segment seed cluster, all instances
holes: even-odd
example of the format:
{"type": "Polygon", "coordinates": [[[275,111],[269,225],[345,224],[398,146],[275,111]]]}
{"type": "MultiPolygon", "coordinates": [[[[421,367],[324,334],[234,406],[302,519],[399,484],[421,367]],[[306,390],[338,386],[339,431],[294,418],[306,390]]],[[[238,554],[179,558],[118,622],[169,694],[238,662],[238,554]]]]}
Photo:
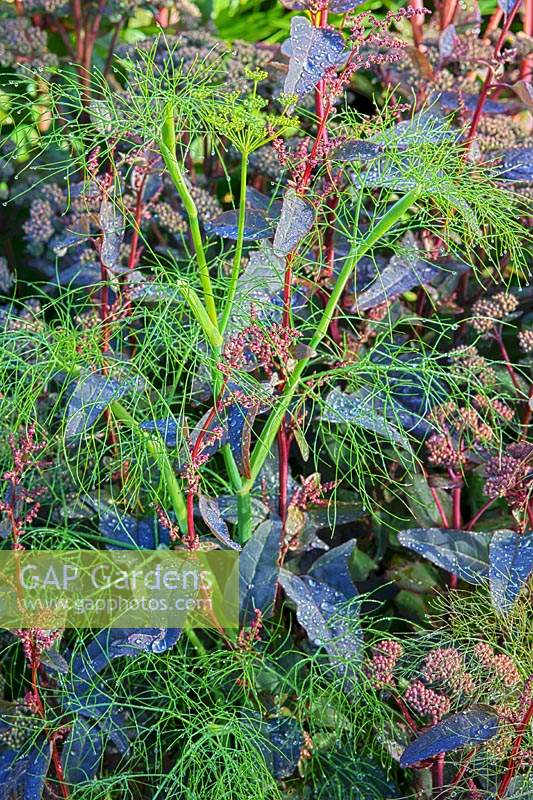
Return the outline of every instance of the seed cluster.
{"type": "Polygon", "coordinates": [[[518,343],[521,350],[525,353],[529,353],[533,352],[533,329],[531,330],[523,330],[518,333],[518,343]]]}
{"type": "Polygon", "coordinates": [[[514,312],[518,306],[518,300],[514,295],[503,293],[496,294],[491,300],[483,298],[475,302],[472,308],[473,317],[470,323],[475,331],[482,334],[489,332],[493,329],[495,322],[514,312]]]}
{"type": "Polygon", "coordinates": [[[19,16],[12,18],[2,18],[2,37],[0,43],[0,66],[26,69],[43,69],[57,65],[58,61],[56,56],[47,50],[47,35],[45,31],[33,25],[27,16],[19,16]]]}
{"type": "Polygon", "coordinates": [[[456,375],[459,378],[466,379],[477,378],[484,385],[491,385],[495,383],[497,379],[496,372],[490,365],[486,358],[480,355],[478,349],[474,346],[463,346],[454,349],[449,354],[452,374],[456,375]]]}
{"type": "MultiPolygon", "coordinates": [[[[18,750],[42,728],[42,722],[24,703],[18,703],[14,706],[12,715],[9,716],[9,727],[0,731],[0,744],[12,749],[18,750]]],[[[5,715],[3,720],[7,721],[5,715]]]]}
{"type": "Polygon", "coordinates": [[[533,445],[525,442],[510,444],[506,449],[504,454],[491,457],[485,465],[485,477],[484,492],[490,498],[504,497],[512,508],[522,507],[527,501],[531,490],[533,454],[533,445]]]}

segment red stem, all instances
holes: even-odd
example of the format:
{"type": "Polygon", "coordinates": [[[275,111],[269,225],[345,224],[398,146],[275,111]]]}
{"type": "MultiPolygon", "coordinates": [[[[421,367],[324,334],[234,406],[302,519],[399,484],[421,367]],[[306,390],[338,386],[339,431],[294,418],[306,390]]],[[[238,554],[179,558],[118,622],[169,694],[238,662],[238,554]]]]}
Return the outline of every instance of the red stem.
{"type": "Polygon", "coordinates": [[[431,493],[440,516],[443,524],[443,528],[449,528],[450,526],[443,507],[439,497],[436,489],[430,485],[429,481],[429,477],[427,471],[422,467],[423,474],[426,480],[429,489],[431,493]]]}
{"type": "Polygon", "coordinates": [[[456,10],[457,10],[458,0],[445,0],[443,4],[440,16],[440,30],[443,30],[451,24],[455,16],[456,10]]]}
{"type": "Polygon", "coordinates": [[[531,383],[529,391],[522,418],[522,424],[523,428],[522,433],[520,439],[527,439],[528,435],[528,428],[530,424],[531,420],[533,416],[533,383],[531,383]]]}
{"type": "MultiPolygon", "coordinates": [[[[532,37],[533,35],[533,0],[525,0],[525,6],[524,23],[523,27],[525,35],[532,37]]],[[[524,80],[531,80],[533,76],[533,56],[529,53],[521,64],[520,73],[520,78],[524,80]]]]}
{"type": "Polygon", "coordinates": [[[432,496],[434,500],[440,516],[444,527],[447,528],[449,527],[449,522],[439,497],[437,491],[433,486],[429,486],[432,496]]]}
{"type": "Polygon", "coordinates": [[[499,786],[497,794],[497,800],[501,800],[505,795],[516,770],[516,762],[525,733],[529,724],[533,718],[533,700],[532,700],[520,724],[517,729],[517,733],[508,762],[507,770],[499,786]]]}
{"type": "MultiPolygon", "coordinates": [[[[128,261],[128,270],[130,275],[137,263],[137,257],[140,228],[142,213],[142,197],[147,177],[146,173],[142,179],[137,190],[136,197],[136,202],[134,216],[134,225],[128,261]]],[[[124,311],[127,316],[131,311],[131,300],[127,286],[126,298],[124,305],[124,311]]],[[[126,280],[129,281],[129,274],[126,280]]]]}
{"type": "Polygon", "coordinates": [[[526,510],[530,525],[533,527],[533,510],[532,506],[531,501],[527,503],[526,510]]]}
{"type": "Polygon", "coordinates": [[[287,520],[288,496],[288,478],[289,440],[289,435],[284,421],[279,430],[277,441],[278,445],[279,485],[279,514],[284,528],[287,520]]]}
{"type": "MultiPolygon", "coordinates": [[[[423,18],[419,13],[410,17],[410,22],[412,30],[414,43],[417,48],[420,48],[423,40],[423,18]]],[[[409,4],[413,9],[422,10],[423,8],[423,0],[410,0],[409,4]]]]}
{"type": "MultiPolygon", "coordinates": [[[[467,148],[470,148],[474,140],[483,111],[483,109],[489,93],[494,75],[494,68],[491,63],[488,68],[487,74],[473,115],[467,138],[467,148]]],[[[523,0],[516,0],[510,12],[507,16],[493,51],[493,60],[497,60],[514,18],[523,0]]]]}
{"type": "Polygon", "coordinates": [[[472,530],[473,528],[479,520],[498,498],[492,498],[485,503],[474,515],[466,526],[464,530],[472,530]]]}
{"type": "Polygon", "coordinates": [[[501,330],[497,329],[493,334],[493,338],[497,343],[508,373],[509,374],[514,387],[519,391],[521,390],[520,384],[517,377],[502,338],[501,330]]]}
{"type": "MultiPolygon", "coordinates": [[[[291,438],[284,420],[280,427],[277,438],[278,450],[279,507],[279,514],[284,528],[286,522],[288,503],[288,482],[289,468],[288,464],[291,438]]],[[[298,190],[302,191],[307,187],[311,178],[316,153],[321,140],[327,141],[327,133],[326,124],[331,108],[331,99],[324,105],[323,99],[324,83],[322,79],[318,84],[315,90],[315,110],[319,122],[317,134],[303,175],[299,183],[298,190]]],[[[295,253],[289,253],[286,258],[283,291],[283,316],[282,323],[284,327],[289,327],[290,323],[292,284],[292,264],[295,253]]],[[[317,29],[327,26],[328,12],[325,8],[312,15],[312,23],[317,29]]]]}
{"type": "MultiPolygon", "coordinates": [[[[45,708],[40,693],[38,673],[39,665],[39,660],[34,653],[31,660],[31,678],[33,699],[38,713],[41,719],[45,720],[45,708]]],[[[69,790],[65,780],[59,751],[57,745],[56,739],[52,736],[50,740],[52,759],[57,777],[58,782],[63,798],[69,798],[69,790]]]]}
{"type": "Polygon", "coordinates": [[[391,696],[396,704],[400,710],[406,722],[413,732],[416,733],[418,732],[418,727],[416,723],[413,719],[405,704],[403,700],[398,694],[392,693],[391,696]]]}
{"type": "Polygon", "coordinates": [[[449,788],[451,788],[459,783],[464,776],[469,765],[472,759],[476,752],[476,749],[472,749],[467,755],[464,760],[461,766],[450,783],[449,788]]]}
{"type": "MultiPolygon", "coordinates": [[[[453,522],[453,527],[457,530],[462,529],[461,500],[462,490],[461,486],[455,486],[452,490],[453,522]]],[[[458,581],[456,574],[450,574],[450,588],[454,589],[457,587],[458,581]]],[[[459,480],[459,476],[451,469],[449,469],[450,476],[455,483],[459,480]]]]}
{"type": "Polygon", "coordinates": [[[499,6],[495,11],[490,18],[485,31],[485,37],[486,37],[497,29],[500,23],[503,16],[503,11],[499,6]]]}
{"type": "Polygon", "coordinates": [[[444,777],[445,755],[444,753],[440,753],[435,759],[434,761],[432,773],[433,783],[433,790],[440,790],[444,785],[444,777]]]}
{"type": "Polygon", "coordinates": [[[100,258],[101,278],[102,284],[101,288],[100,307],[100,315],[102,322],[102,352],[104,353],[109,351],[110,330],[109,321],[109,299],[108,274],[107,269],[102,260],[100,258]]]}

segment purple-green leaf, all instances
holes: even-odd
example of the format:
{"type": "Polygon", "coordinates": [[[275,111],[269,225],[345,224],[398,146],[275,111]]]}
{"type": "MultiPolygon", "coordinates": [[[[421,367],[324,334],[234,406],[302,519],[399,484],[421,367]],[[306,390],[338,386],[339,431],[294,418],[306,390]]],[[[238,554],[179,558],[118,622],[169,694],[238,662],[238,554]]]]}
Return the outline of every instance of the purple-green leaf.
{"type": "Polygon", "coordinates": [[[359,311],[370,309],[417,286],[429,283],[443,271],[441,267],[420,257],[419,250],[414,246],[390,257],[388,264],[377,276],[370,286],[360,293],[356,295],[355,304],[359,311]]]}
{"type": "Polygon", "coordinates": [[[264,613],[272,609],[279,570],[278,563],[282,532],[281,523],[277,520],[268,520],[259,525],[243,548],[240,556],[239,573],[241,620],[243,624],[253,619],[255,609],[259,609],[264,613]]]}
{"type": "Polygon", "coordinates": [[[494,605],[501,612],[508,613],[512,608],[526,582],[533,573],[533,531],[521,534],[511,531],[502,530],[494,533],[491,540],[489,548],[490,565],[489,572],[491,592],[494,605]]]}
{"type": "Polygon", "coordinates": [[[336,387],[326,396],[322,418],[332,423],[340,424],[345,423],[356,425],[408,450],[412,447],[403,430],[383,416],[379,404],[375,404],[372,392],[366,387],[352,394],[343,392],[336,387]]]}
{"type": "Polygon", "coordinates": [[[217,539],[228,547],[235,550],[241,550],[240,546],[231,539],[227,525],[222,516],[217,500],[202,494],[199,497],[199,508],[202,518],[210,530],[217,539]]]}
{"type": "Polygon", "coordinates": [[[349,600],[358,594],[357,590],[350,575],[349,566],[350,558],[356,544],[356,540],[352,539],[330,550],[315,561],[309,570],[308,574],[309,576],[327,584],[332,588],[342,594],[345,599],[349,600]]]}
{"type": "Polygon", "coordinates": [[[329,157],[333,160],[347,162],[358,161],[365,162],[376,158],[382,154],[384,150],[383,145],[371,141],[354,139],[346,141],[336,147],[330,152],[329,157]]]}
{"type": "Polygon", "coordinates": [[[273,242],[274,253],[278,256],[285,256],[296,247],[312,228],[315,216],[315,212],[311,203],[296,193],[293,189],[289,189],[284,196],[281,214],[276,230],[273,242]]]}
{"type": "MultiPolygon", "coordinates": [[[[239,232],[238,212],[233,210],[227,210],[205,224],[207,234],[215,234],[223,238],[231,240],[237,240],[239,232]]],[[[271,224],[265,213],[257,210],[251,210],[247,212],[245,223],[243,230],[243,237],[245,241],[256,241],[268,238],[272,235],[272,231],[271,224]]]]}
{"type": "Polygon", "coordinates": [[[349,663],[354,663],[360,659],[362,648],[362,635],[358,618],[358,612],[353,607],[345,608],[347,597],[331,586],[311,575],[298,576],[284,569],[280,569],[279,581],[287,596],[294,604],[298,621],[305,630],[311,643],[318,647],[323,647],[339,671],[346,672],[349,663]]]}
{"type": "Polygon", "coordinates": [[[491,538],[490,533],[438,528],[416,528],[402,531],[398,534],[398,539],[401,544],[417,553],[448,572],[471,584],[481,584],[489,579],[489,546],[491,538]]]}
{"type": "Polygon", "coordinates": [[[306,17],[298,16],[292,18],[290,39],[285,42],[282,47],[282,52],[289,57],[289,68],[284,87],[285,94],[301,97],[313,89],[324,76],[328,69],[340,65],[347,53],[343,37],[335,31],[327,29],[315,28],[306,17]]]}
{"type": "Polygon", "coordinates": [[[498,715],[482,708],[473,707],[467,711],[452,715],[432,727],[417,738],[403,751],[400,761],[400,765],[405,768],[438,755],[463,747],[476,745],[486,742],[495,736],[498,728],[498,715]]]}
{"type": "Polygon", "coordinates": [[[99,220],[102,233],[102,239],[100,251],[100,259],[104,266],[112,270],[118,266],[120,255],[120,250],[124,237],[125,227],[124,218],[117,206],[111,199],[105,198],[100,205],[99,220]]]}
{"type": "Polygon", "coordinates": [[[62,760],[65,776],[68,782],[75,784],[90,781],[95,777],[102,757],[103,749],[103,742],[102,731],[97,725],[86,720],[82,717],[78,717],[63,745],[62,760]]]}
{"type": "Polygon", "coordinates": [[[115,400],[121,397],[131,386],[126,382],[120,382],[109,376],[94,372],[81,377],[76,384],[70,398],[67,410],[67,421],[65,429],[65,438],[70,439],[79,437],[93,426],[106,408],[115,400]]]}

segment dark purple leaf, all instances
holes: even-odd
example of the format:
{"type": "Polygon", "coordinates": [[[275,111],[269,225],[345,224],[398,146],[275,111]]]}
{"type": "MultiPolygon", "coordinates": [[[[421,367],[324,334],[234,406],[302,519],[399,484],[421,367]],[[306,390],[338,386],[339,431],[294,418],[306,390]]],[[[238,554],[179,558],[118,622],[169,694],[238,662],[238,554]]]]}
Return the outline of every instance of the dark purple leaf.
{"type": "Polygon", "coordinates": [[[441,60],[447,60],[453,55],[460,40],[458,36],[454,25],[450,23],[442,32],[439,37],[439,52],[441,60]]]}
{"type": "Polygon", "coordinates": [[[524,147],[503,151],[500,155],[501,159],[500,178],[512,182],[518,182],[533,183],[533,147],[524,147]]]}
{"type": "Polygon", "coordinates": [[[249,406],[234,401],[228,408],[227,413],[227,421],[229,444],[239,470],[244,477],[249,477],[250,473],[250,449],[252,428],[256,417],[260,409],[260,403],[257,401],[249,406]]]}
{"type": "Polygon", "coordinates": [[[255,308],[260,317],[266,313],[270,313],[272,308],[272,298],[282,290],[285,267],[284,259],[275,254],[270,243],[263,242],[258,249],[251,253],[247,267],[239,278],[237,294],[232,311],[232,328],[239,328],[249,324],[251,308],[255,308]]]}
{"type": "MultiPolygon", "coordinates": [[[[237,498],[232,495],[222,495],[217,498],[220,509],[224,519],[231,524],[237,524],[238,520],[238,513],[237,498]]],[[[261,522],[265,520],[269,513],[269,508],[258,497],[251,497],[251,509],[252,525],[254,528],[261,522]]]]}
{"type": "Polygon", "coordinates": [[[53,649],[49,649],[41,654],[41,663],[50,670],[63,674],[67,674],[70,668],[69,665],[63,656],[57,651],[53,649]]]}
{"type": "Polygon", "coordinates": [[[169,417],[170,418],[153,421],[146,421],[141,423],[140,428],[147,431],[156,431],[160,434],[164,441],[166,446],[170,448],[176,448],[178,443],[178,432],[181,428],[177,420],[173,418],[169,417]]]}
{"type": "Polygon", "coordinates": [[[278,256],[285,256],[296,247],[312,228],[315,216],[315,211],[311,203],[296,193],[293,189],[288,189],[284,197],[281,214],[274,237],[273,244],[274,253],[278,256]]]}
{"type": "Polygon", "coordinates": [[[433,757],[441,753],[445,753],[461,747],[476,745],[487,741],[494,737],[498,728],[498,716],[484,709],[474,707],[465,712],[455,714],[438,723],[422,734],[403,751],[400,761],[400,765],[405,768],[433,757]]]}
{"type": "Polygon", "coordinates": [[[195,446],[197,439],[201,434],[202,438],[199,447],[199,453],[210,457],[215,454],[218,450],[228,442],[228,438],[226,412],[213,415],[211,411],[207,411],[202,417],[196,425],[190,437],[191,449],[195,446]],[[211,441],[213,433],[217,434],[213,442],[211,441]],[[220,429],[222,429],[222,435],[218,436],[220,429]]]}
{"type": "Polygon", "coordinates": [[[124,237],[125,225],[123,216],[116,205],[111,199],[104,198],[100,207],[99,220],[102,233],[102,240],[100,252],[100,258],[102,262],[107,268],[112,270],[118,265],[120,257],[120,250],[124,237]]]}
{"type": "Polygon", "coordinates": [[[181,629],[148,628],[144,629],[124,628],[114,628],[101,631],[73,661],[73,672],[80,680],[100,672],[113,660],[120,657],[137,655],[142,652],[161,653],[173,647],[181,636],[181,629]]]}
{"type": "Polygon", "coordinates": [[[60,258],[64,256],[70,247],[77,246],[85,242],[90,238],[89,234],[79,232],[81,233],[70,233],[55,237],[50,241],[50,245],[55,254],[60,258]]]}
{"type": "Polygon", "coordinates": [[[215,537],[224,544],[234,550],[241,550],[241,546],[231,539],[227,525],[222,516],[217,500],[200,494],[199,499],[199,507],[200,513],[204,521],[215,537]]]}
{"type": "MultiPolygon", "coordinates": [[[[245,225],[243,231],[243,237],[245,241],[256,241],[272,237],[272,229],[270,221],[267,216],[263,212],[256,210],[247,211],[245,225]]],[[[230,210],[222,213],[205,224],[205,229],[208,234],[213,234],[232,240],[236,240],[238,236],[238,211],[230,210]]]]}
{"type": "Polygon", "coordinates": [[[126,382],[121,382],[100,373],[89,373],[78,380],[71,395],[67,411],[67,421],[65,429],[65,438],[70,439],[79,437],[90,429],[96,422],[103,412],[111,403],[127,392],[131,385],[126,382]]]}
{"type": "Polygon", "coordinates": [[[529,81],[524,79],[513,84],[512,88],[515,93],[523,102],[526,108],[533,112],[533,87],[529,81]]]}
{"type": "Polygon", "coordinates": [[[436,107],[415,113],[410,117],[397,123],[392,127],[387,129],[378,137],[378,141],[401,151],[412,149],[424,144],[437,144],[447,141],[455,141],[459,135],[457,130],[453,129],[444,115],[436,107]]]}
{"type": "Polygon", "coordinates": [[[398,534],[398,539],[401,544],[417,553],[448,572],[471,584],[483,584],[489,577],[489,546],[491,537],[490,533],[438,528],[416,528],[402,531],[398,534]]]}
{"type": "Polygon", "coordinates": [[[62,760],[65,776],[68,782],[75,784],[90,781],[95,777],[100,763],[103,751],[102,731],[97,725],[82,718],[78,717],[63,745],[62,760]]]}
{"type": "MultiPolygon", "coordinates": [[[[146,204],[152,200],[157,200],[163,189],[163,181],[162,176],[163,172],[162,165],[162,159],[158,158],[158,164],[152,163],[151,166],[152,170],[145,180],[143,190],[142,199],[146,204]]],[[[132,171],[131,180],[134,190],[135,188],[134,171],[132,171]]],[[[143,169],[141,168],[140,176],[142,180],[143,169]]]]}
{"type": "Polygon", "coordinates": [[[533,572],[533,532],[528,532],[521,535],[512,531],[495,531],[492,537],[489,549],[490,565],[489,569],[491,592],[494,605],[501,612],[506,613],[511,610],[523,587],[533,572]]]}
{"type": "Polygon", "coordinates": [[[7,797],[10,791],[14,791],[22,785],[24,778],[24,772],[26,764],[26,759],[21,759],[17,761],[18,752],[15,750],[5,748],[0,753],[0,782],[7,797]]]}
{"type": "Polygon", "coordinates": [[[119,549],[121,543],[129,548],[155,550],[160,544],[169,545],[169,531],[158,523],[154,517],[138,519],[126,514],[118,514],[113,509],[102,505],[100,509],[99,530],[102,535],[115,541],[116,545],[105,544],[110,549],[119,549]]]}
{"type": "Polygon", "coordinates": [[[371,361],[386,366],[386,392],[374,392],[374,405],[385,416],[394,421],[399,421],[403,429],[416,436],[424,436],[434,428],[426,419],[427,415],[435,406],[444,403],[450,390],[442,379],[434,378],[429,387],[424,375],[424,356],[415,350],[403,351],[397,344],[379,345],[372,351],[371,361]]]}
{"type": "Polygon", "coordinates": [[[357,612],[353,607],[345,608],[346,599],[344,595],[325,583],[310,576],[298,576],[282,568],[279,574],[279,581],[287,596],[294,604],[298,621],[305,630],[311,643],[317,647],[323,647],[339,671],[345,672],[348,664],[359,661],[362,653],[362,635],[357,612]]]}
{"type": "Polygon", "coordinates": [[[135,729],[128,724],[128,719],[123,712],[113,710],[113,698],[110,697],[110,707],[108,712],[104,714],[100,714],[96,713],[91,715],[97,722],[102,731],[105,740],[110,740],[121,755],[128,753],[130,746],[130,740],[135,737],[136,733],[135,729]]]}
{"type": "Polygon", "coordinates": [[[278,717],[267,720],[264,724],[264,730],[269,744],[261,748],[271,772],[276,779],[288,778],[296,769],[304,743],[304,738],[300,727],[295,719],[291,717],[278,717]]]}
{"type": "Polygon", "coordinates": [[[512,10],[515,4],[515,0],[498,0],[498,4],[504,13],[506,17],[512,10]]]}
{"type": "Polygon", "coordinates": [[[264,194],[253,187],[248,186],[246,190],[246,204],[249,208],[264,212],[268,218],[273,220],[279,218],[282,203],[278,200],[272,200],[272,198],[264,194]]]}
{"type": "Polygon", "coordinates": [[[363,169],[355,173],[350,177],[357,187],[375,188],[386,187],[398,191],[406,191],[415,187],[416,183],[415,179],[409,176],[409,171],[412,171],[407,157],[403,157],[399,160],[397,156],[393,160],[387,156],[383,156],[379,158],[372,160],[369,165],[365,165],[363,169]]]}
{"type": "Polygon", "coordinates": [[[21,756],[17,750],[6,747],[0,753],[0,782],[2,794],[2,798],[9,798],[13,795],[24,800],[41,800],[51,757],[50,746],[47,741],[40,741],[26,755],[21,756]]]}
{"type": "Polygon", "coordinates": [[[269,520],[260,524],[243,548],[240,556],[239,575],[241,613],[241,622],[245,624],[254,618],[254,610],[259,609],[264,613],[272,609],[279,569],[278,562],[282,533],[281,523],[276,520],[269,520]]]}
{"type": "Polygon", "coordinates": [[[50,742],[42,742],[38,746],[34,747],[28,756],[25,777],[25,783],[23,796],[23,800],[40,800],[43,792],[51,757],[50,742]]]}
{"type": "Polygon", "coordinates": [[[291,38],[282,45],[282,52],[289,57],[289,68],[284,87],[285,94],[301,97],[313,90],[329,68],[339,65],[346,55],[345,43],[342,36],[335,31],[313,27],[310,21],[305,17],[298,16],[291,19],[291,38]]]}
{"type": "Polygon", "coordinates": [[[91,287],[97,284],[101,278],[101,270],[99,265],[96,261],[92,262],[76,262],[68,266],[62,266],[60,270],[55,269],[49,269],[50,265],[49,262],[43,270],[55,284],[62,286],[87,287],[91,287]]]}
{"type": "MultiPolygon", "coordinates": [[[[436,100],[444,111],[455,111],[459,108],[464,106],[467,111],[471,112],[475,111],[480,95],[463,92],[446,91],[436,94],[436,100]]],[[[493,114],[499,114],[508,112],[512,110],[512,106],[508,103],[489,100],[485,101],[483,108],[484,113],[493,114]]]]}
{"type": "Polygon", "coordinates": [[[391,257],[387,266],[379,272],[374,281],[363,291],[356,295],[355,304],[359,311],[366,310],[372,308],[417,286],[430,282],[443,271],[442,267],[434,263],[429,263],[420,257],[420,251],[413,242],[411,245],[391,257]]]}
{"type": "Polygon", "coordinates": [[[242,723],[250,734],[249,738],[264,759],[272,775],[279,780],[290,777],[298,765],[304,743],[304,738],[300,727],[294,717],[278,716],[263,720],[258,712],[245,709],[242,713],[242,723]]]}
{"type": "Polygon", "coordinates": [[[349,561],[357,541],[352,539],[330,550],[326,553],[318,558],[313,564],[308,573],[309,576],[327,584],[342,595],[344,599],[348,600],[358,595],[349,571],[349,561]]]}
{"type": "MultiPolygon", "coordinates": [[[[365,2],[365,0],[329,0],[328,9],[331,13],[338,14],[343,14],[355,8],[365,2]]],[[[309,10],[317,3],[313,3],[312,0],[281,0],[282,4],[289,10],[309,10]]]]}
{"type": "Polygon", "coordinates": [[[74,680],[66,686],[60,696],[61,704],[65,712],[70,716],[74,714],[81,718],[94,721],[102,731],[104,740],[109,739],[121,754],[128,752],[130,745],[130,737],[135,736],[135,730],[131,728],[125,713],[116,707],[112,694],[107,694],[95,688],[93,675],[89,678],[85,673],[80,676],[76,675],[74,680]]]}
{"type": "Polygon", "coordinates": [[[382,437],[409,450],[411,446],[407,437],[403,431],[382,415],[379,404],[374,401],[374,397],[371,391],[365,387],[353,394],[344,393],[336,387],[325,397],[325,405],[322,415],[322,419],[338,424],[347,423],[353,424],[382,437]]]}
{"type": "Polygon", "coordinates": [[[343,14],[350,11],[358,6],[363,4],[366,0],[330,0],[328,7],[329,11],[336,14],[343,14]]]}
{"type": "Polygon", "coordinates": [[[332,150],[329,155],[334,161],[360,161],[365,162],[381,155],[384,149],[383,145],[371,142],[367,140],[356,140],[358,139],[344,142],[332,150]]]}

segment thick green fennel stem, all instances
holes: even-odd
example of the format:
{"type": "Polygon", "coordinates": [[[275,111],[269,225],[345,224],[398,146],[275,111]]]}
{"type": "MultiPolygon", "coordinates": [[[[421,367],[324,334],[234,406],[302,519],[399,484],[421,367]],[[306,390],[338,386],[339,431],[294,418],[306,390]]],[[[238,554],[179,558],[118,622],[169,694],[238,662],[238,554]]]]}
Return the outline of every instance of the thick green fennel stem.
{"type": "MultiPolygon", "coordinates": [[[[346,285],[357,263],[401,218],[420,196],[419,189],[413,189],[397,201],[381,218],[360,242],[354,242],[312,338],[309,343],[310,349],[314,351],[327,333],[328,329],[346,285]]],[[[250,478],[243,482],[239,494],[244,495],[249,494],[268,455],[276,438],[279,428],[288,409],[311,357],[307,357],[299,361],[287,383],[284,391],[270,415],[253,451],[250,463],[250,478]]],[[[247,538],[242,538],[243,543],[247,538]]]]}
{"type": "Polygon", "coordinates": [[[166,166],[174,184],[179,194],[187,215],[190,227],[190,231],[197,261],[199,278],[202,285],[204,301],[207,313],[214,327],[218,329],[218,319],[213,290],[204,248],[198,217],[197,208],[179,164],[176,154],[176,137],[173,105],[169,103],[165,111],[165,115],[161,131],[160,149],[166,166]]]}

